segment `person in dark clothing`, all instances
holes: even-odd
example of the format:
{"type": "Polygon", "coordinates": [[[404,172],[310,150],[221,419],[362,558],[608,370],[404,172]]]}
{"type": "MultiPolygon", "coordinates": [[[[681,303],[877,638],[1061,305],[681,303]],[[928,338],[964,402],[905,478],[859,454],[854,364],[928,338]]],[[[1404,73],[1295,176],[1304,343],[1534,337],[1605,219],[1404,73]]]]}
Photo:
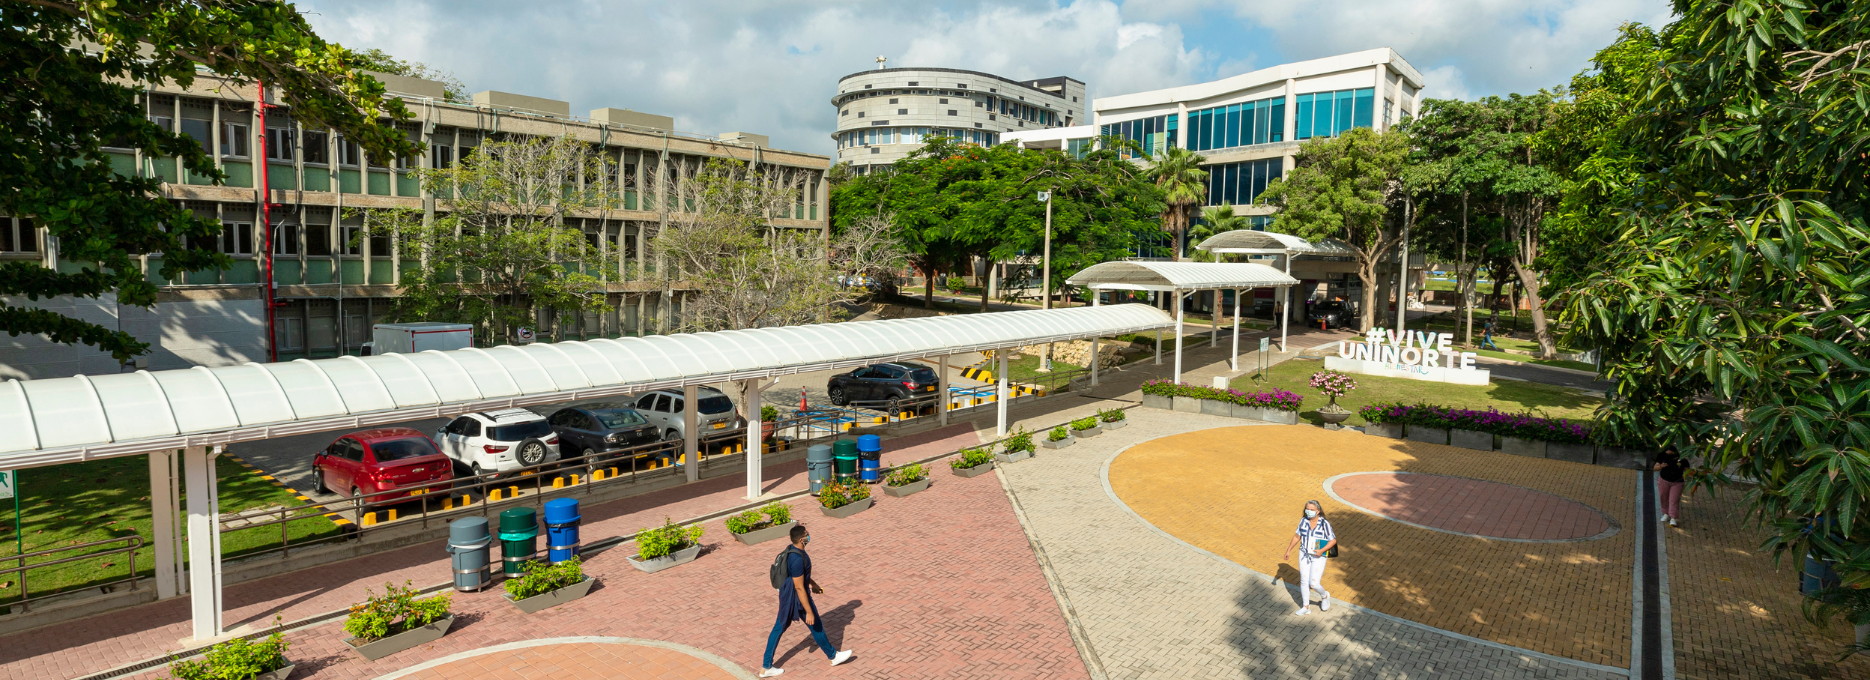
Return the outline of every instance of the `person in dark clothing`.
{"type": "Polygon", "coordinates": [[[783,673],[783,669],[774,667],[774,655],[781,636],[793,620],[803,621],[820,650],[824,651],[834,667],[851,659],[852,652],[848,650],[834,652],[824,631],[823,623],[816,609],[812,594],[823,594],[823,590],[811,577],[811,561],[804,548],[810,541],[810,534],[802,524],[793,527],[790,532],[791,544],[784,552],[786,560],[786,576],[779,588],[779,608],[777,618],[766,645],[760,678],[775,677],[783,673]]]}
{"type": "Polygon", "coordinates": [[[1657,472],[1657,488],[1663,513],[1660,521],[1666,522],[1671,526],[1679,526],[1680,512],[1680,500],[1685,484],[1685,466],[1675,446],[1667,446],[1659,453],[1652,468],[1657,472]]]}

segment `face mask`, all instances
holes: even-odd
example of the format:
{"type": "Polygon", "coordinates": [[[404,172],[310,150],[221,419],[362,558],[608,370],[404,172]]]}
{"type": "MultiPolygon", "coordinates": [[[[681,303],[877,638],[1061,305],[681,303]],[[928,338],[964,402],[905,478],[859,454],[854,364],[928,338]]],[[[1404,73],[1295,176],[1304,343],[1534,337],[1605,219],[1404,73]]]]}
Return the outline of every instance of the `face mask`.
{"type": "Polygon", "coordinates": [[[1318,514],[1317,510],[1307,509],[1303,512],[1307,518],[1315,518],[1318,514]]]}
{"type": "Polygon", "coordinates": [[[811,538],[809,535],[803,540],[803,545],[807,545],[811,542],[811,538]]]}

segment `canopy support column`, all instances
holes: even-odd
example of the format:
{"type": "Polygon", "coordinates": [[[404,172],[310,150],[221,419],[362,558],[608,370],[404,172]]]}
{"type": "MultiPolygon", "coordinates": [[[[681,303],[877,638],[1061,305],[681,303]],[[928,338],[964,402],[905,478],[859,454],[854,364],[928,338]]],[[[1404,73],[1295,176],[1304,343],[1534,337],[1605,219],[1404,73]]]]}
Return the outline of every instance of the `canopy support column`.
{"type": "Polygon", "coordinates": [[[177,475],[178,451],[170,450],[153,452],[148,455],[150,482],[150,494],[153,528],[155,580],[158,600],[174,597],[186,591],[186,587],[181,578],[186,569],[182,557],[187,551],[177,530],[177,518],[181,508],[177,475]]]}
{"type": "Polygon", "coordinates": [[[1184,341],[1184,295],[1179,289],[1174,292],[1176,313],[1175,340],[1176,344],[1174,360],[1173,381],[1179,384],[1182,370],[1184,341]]]}
{"type": "MultiPolygon", "coordinates": [[[[1281,319],[1281,330],[1280,349],[1281,353],[1287,353],[1287,334],[1291,313],[1290,309],[1291,295],[1291,285],[1282,286],[1282,293],[1283,301],[1281,319]]],[[[1285,272],[1289,277],[1292,255],[1289,249],[1283,257],[1285,272]]]]}
{"type": "Polygon", "coordinates": [[[1218,340],[1219,318],[1222,312],[1221,295],[1221,289],[1211,289],[1211,314],[1210,348],[1214,348],[1218,347],[1218,340]]]}
{"type": "Polygon", "coordinates": [[[189,583],[191,602],[192,635],[195,640],[206,640],[219,637],[223,629],[218,494],[215,459],[220,452],[218,447],[196,446],[185,449],[183,464],[186,487],[189,583]]]}
{"type": "Polygon", "coordinates": [[[1239,373],[1238,357],[1239,353],[1240,317],[1241,299],[1241,290],[1235,289],[1235,301],[1233,313],[1232,344],[1232,355],[1230,361],[1230,371],[1239,373]]]}
{"type": "Polygon", "coordinates": [[[1162,365],[1162,329],[1158,328],[1155,333],[1156,338],[1154,360],[1154,365],[1162,365]]]}
{"type": "Polygon", "coordinates": [[[1010,395],[1008,385],[1008,354],[1005,349],[995,351],[997,357],[996,376],[998,383],[996,400],[997,408],[997,437],[1005,437],[1008,431],[1007,424],[1008,404],[1010,400],[1010,395]]]}
{"type": "Polygon", "coordinates": [[[939,357],[938,376],[938,397],[936,405],[939,425],[946,426],[949,422],[949,408],[952,398],[950,391],[948,373],[950,355],[943,355],[939,357]]]}
{"type": "MultiPolygon", "coordinates": [[[[1099,338],[1093,336],[1091,340],[1090,365],[1090,384],[1095,388],[1099,383],[1099,338]]],[[[1093,307],[1101,307],[1101,290],[1090,289],[1093,307]]]]}
{"type": "Polygon", "coordinates": [[[763,493],[763,447],[765,432],[764,420],[762,416],[762,391],[777,381],[756,379],[749,379],[744,381],[745,390],[743,400],[748,422],[746,436],[747,500],[757,500],[763,493]]]}
{"type": "Polygon", "coordinates": [[[698,385],[690,384],[683,387],[682,417],[684,426],[683,443],[683,457],[686,480],[690,482],[698,481],[698,440],[699,436],[698,409],[698,385]]]}

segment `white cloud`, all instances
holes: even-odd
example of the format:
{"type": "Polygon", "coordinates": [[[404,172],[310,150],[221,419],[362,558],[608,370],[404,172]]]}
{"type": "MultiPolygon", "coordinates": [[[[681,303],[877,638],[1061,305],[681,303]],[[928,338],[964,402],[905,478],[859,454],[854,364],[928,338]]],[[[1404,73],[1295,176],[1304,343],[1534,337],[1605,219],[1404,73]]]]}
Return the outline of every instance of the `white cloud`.
{"type": "Polygon", "coordinates": [[[1423,81],[1430,86],[1424,90],[1424,98],[1468,100],[1473,97],[1467,85],[1465,76],[1460,67],[1452,65],[1445,65],[1422,70],[1423,81]]]}

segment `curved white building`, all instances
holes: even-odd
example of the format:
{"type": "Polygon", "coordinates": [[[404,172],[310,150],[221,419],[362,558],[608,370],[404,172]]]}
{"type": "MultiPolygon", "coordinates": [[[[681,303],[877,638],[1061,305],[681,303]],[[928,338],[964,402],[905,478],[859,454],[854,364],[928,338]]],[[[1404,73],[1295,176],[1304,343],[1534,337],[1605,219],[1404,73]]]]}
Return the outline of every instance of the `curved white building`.
{"type": "Polygon", "coordinates": [[[1062,76],[1020,82],[981,72],[944,68],[893,68],[859,72],[841,78],[832,103],[837,110],[836,161],[847,162],[860,174],[875,166],[891,164],[917,149],[931,136],[947,136],[982,145],[998,144],[1003,133],[1066,127],[1088,123],[1085,82],[1062,76]]]}

